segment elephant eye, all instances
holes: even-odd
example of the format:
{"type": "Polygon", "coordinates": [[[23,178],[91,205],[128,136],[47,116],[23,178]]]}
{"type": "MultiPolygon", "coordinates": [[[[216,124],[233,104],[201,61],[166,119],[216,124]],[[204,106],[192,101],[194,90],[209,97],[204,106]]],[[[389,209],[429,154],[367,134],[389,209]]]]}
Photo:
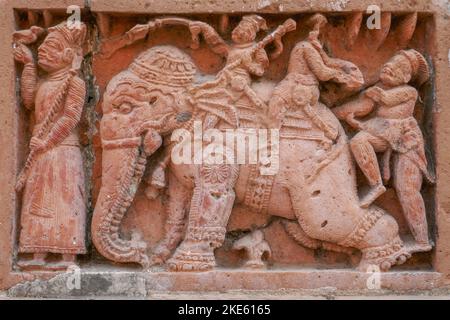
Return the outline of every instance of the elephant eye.
{"type": "Polygon", "coordinates": [[[152,105],[156,103],[158,99],[158,97],[156,96],[152,96],[149,101],[149,104],[152,105]]]}
{"type": "Polygon", "coordinates": [[[126,114],[131,112],[132,108],[132,106],[131,105],[127,103],[124,103],[119,106],[119,110],[121,113],[125,113],[126,114]]]}

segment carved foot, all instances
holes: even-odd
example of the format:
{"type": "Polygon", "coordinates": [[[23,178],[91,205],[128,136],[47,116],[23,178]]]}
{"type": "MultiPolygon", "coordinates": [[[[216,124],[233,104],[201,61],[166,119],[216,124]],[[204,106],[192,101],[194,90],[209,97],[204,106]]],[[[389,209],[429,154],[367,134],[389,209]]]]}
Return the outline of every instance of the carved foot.
{"type": "Polygon", "coordinates": [[[390,257],[385,259],[380,263],[380,267],[381,271],[388,271],[391,267],[396,265],[400,265],[406,262],[411,256],[407,249],[403,249],[402,251],[395,254],[390,257]]]}
{"type": "Polygon", "coordinates": [[[56,271],[64,271],[68,269],[73,266],[78,266],[75,262],[71,262],[62,261],[58,262],[49,264],[45,267],[45,270],[56,271]]]}
{"type": "Polygon", "coordinates": [[[59,261],[54,263],[48,264],[47,269],[49,270],[58,271],[62,271],[66,270],[70,267],[73,266],[77,266],[76,261],[76,255],[63,255],[62,258],[63,259],[59,261]]]}
{"type": "Polygon", "coordinates": [[[248,260],[243,266],[244,268],[251,269],[264,269],[266,268],[266,264],[260,259],[255,259],[253,260],[248,260]]]}
{"type": "Polygon", "coordinates": [[[162,240],[156,247],[153,252],[151,257],[150,258],[150,264],[151,266],[164,264],[171,255],[172,251],[169,247],[167,241],[162,240]]]}
{"type": "Polygon", "coordinates": [[[378,267],[382,271],[388,271],[392,267],[396,265],[400,265],[404,263],[411,257],[411,253],[407,247],[404,247],[402,242],[399,237],[389,244],[381,247],[366,249],[368,250],[363,250],[363,257],[358,268],[359,271],[366,272],[371,269],[372,266],[378,267]]]}
{"type": "Polygon", "coordinates": [[[368,193],[364,196],[360,203],[361,208],[367,208],[380,196],[386,191],[386,189],[382,184],[378,184],[370,189],[368,193]]]}
{"type": "Polygon", "coordinates": [[[177,247],[183,239],[184,231],[184,222],[167,222],[167,226],[169,226],[169,230],[167,231],[165,237],[159,241],[152,253],[152,255],[150,258],[150,264],[151,266],[164,264],[172,255],[177,247]]]}
{"type": "Polygon", "coordinates": [[[213,248],[206,243],[183,242],[177,250],[172,258],[168,260],[167,264],[169,271],[207,271],[213,269],[216,265],[213,248]]]}
{"type": "Polygon", "coordinates": [[[20,268],[20,269],[25,271],[36,270],[44,270],[46,265],[45,259],[46,255],[47,254],[34,254],[32,259],[30,260],[21,260],[17,262],[17,264],[20,268]]]}
{"type": "Polygon", "coordinates": [[[423,252],[427,252],[431,250],[432,250],[433,245],[427,242],[425,243],[415,243],[408,246],[407,245],[408,250],[411,254],[414,253],[423,252]]]}
{"type": "Polygon", "coordinates": [[[63,271],[67,270],[70,266],[77,266],[76,261],[76,255],[63,255],[61,260],[57,262],[51,263],[46,263],[45,258],[47,254],[35,254],[31,260],[18,261],[18,265],[22,270],[27,271],[63,271]]]}
{"type": "Polygon", "coordinates": [[[181,260],[175,259],[170,259],[168,263],[168,267],[169,271],[180,272],[197,272],[201,271],[202,272],[211,270],[215,267],[215,263],[214,262],[206,261],[190,261],[186,259],[181,260]]]}

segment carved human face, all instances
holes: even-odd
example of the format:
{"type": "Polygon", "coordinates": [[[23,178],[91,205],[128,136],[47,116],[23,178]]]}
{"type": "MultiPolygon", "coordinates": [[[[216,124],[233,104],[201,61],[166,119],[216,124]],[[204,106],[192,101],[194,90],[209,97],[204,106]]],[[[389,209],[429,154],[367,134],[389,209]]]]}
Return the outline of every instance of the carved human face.
{"type": "Polygon", "coordinates": [[[249,43],[254,41],[256,37],[256,34],[252,25],[245,21],[241,21],[237,27],[233,30],[232,35],[232,40],[237,44],[244,44],[249,43]]]}
{"type": "Polygon", "coordinates": [[[396,55],[384,65],[381,71],[380,75],[380,79],[383,84],[390,86],[396,86],[408,83],[411,79],[411,75],[412,71],[410,63],[407,58],[402,55],[396,55]]]}
{"type": "Polygon", "coordinates": [[[60,70],[70,66],[74,55],[73,49],[67,47],[64,42],[59,35],[55,33],[50,33],[47,37],[42,44],[38,49],[38,60],[39,66],[43,69],[48,72],[52,72],[60,70]]]}

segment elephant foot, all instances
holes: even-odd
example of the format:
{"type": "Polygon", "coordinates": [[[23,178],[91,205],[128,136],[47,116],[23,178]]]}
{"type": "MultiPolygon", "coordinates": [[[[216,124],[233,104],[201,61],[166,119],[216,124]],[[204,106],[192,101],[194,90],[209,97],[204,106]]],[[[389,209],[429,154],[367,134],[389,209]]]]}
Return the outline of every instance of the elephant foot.
{"type": "Polygon", "coordinates": [[[193,272],[204,271],[212,270],[216,265],[213,248],[207,244],[191,242],[183,242],[180,246],[176,251],[173,257],[168,260],[167,264],[169,271],[193,272]]]}
{"type": "Polygon", "coordinates": [[[168,242],[163,240],[164,241],[160,242],[154,250],[150,259],[150,264],[151,266],[164,264],[170,257],[173,251],[169,247],[168,242]]]}
{"type": "Polygon", "coordinates": [[[141,255],[138,262],[137,263],[144,269],[148,269],[150,266],[150,261],[147,255],[145,254],[141,254],[141,255]]]}
{"type": "Polygon", "coordinates": [[[184,260],[170,259],[168,262],[168,267],[169,271],[178,272],[202,272],[211,270],[215,267],[215,263],[199,261],[192,261],[184,260]]]}
{"type": "Polygon", "coordinates": [[[153,251],[150,259],[150,263],[152,266],[157,265],[161,265],[165,263],[171,256],[181,241],[184,233],[183,231],[184,227],[184,223],[170,223],[169,221],[170,229],[166,233],[165,237],[161,240],[159,242],[153,251]]]}
{"type": "Polygon", "coordinates": [[[403,243],[399,237],[397,237],[390,243],[381,247],[369,248],[362,250],[363,256],[358,269],[360,271],[366,272],[374,267],[379,268],[380,271],[388,271],[392,267],[396,265],[400,265],[404,263],[411,257],[411,253],[409,249],[403,246],[403,243]]]}

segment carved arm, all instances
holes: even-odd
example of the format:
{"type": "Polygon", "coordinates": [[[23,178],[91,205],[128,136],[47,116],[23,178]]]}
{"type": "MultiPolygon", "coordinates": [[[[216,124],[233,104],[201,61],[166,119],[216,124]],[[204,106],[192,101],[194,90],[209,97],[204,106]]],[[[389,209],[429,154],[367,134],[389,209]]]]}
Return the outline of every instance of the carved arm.
{"type": "Polygon", "coordinates": [[[211,48],[212,51],[218,54],[223,56],[227,56],[229,52],[229,47],[215,29],[206,23],[199,21],[193,21],[189,23],[189,28],[192,35],[193,42],[193,49],[198,48],[199,44],[199,35],[202,34],[206,42],[211,48]]]}
{"type": "Polygon", "coordinates": [[[21,96],[25,107],[30,110],[33,108],[37,89],[37,69],[35,63],[29,63],[24,66],[23,72],[21,78],[21,96]]]}
{"type": "Polygon", "coordinates": [[[276,49],[272,54],[270,58],[275,59],[282,53],[283,49],[283,45],[281,39],[285,34],[292,31],[296,29],[296,22],[292,19],[287,19],[283,24],[278,27],[275,31],[268,35],[256,45],[256,50],[260,49],[264,49],[270,43],[274,42],[276,49]]]}
{"type": "Polygon", "coordinates": [[[220,36],[212,27],[205,23],[200,21],[193,21],[188,19],[175,17],[167,17],[149,21],[147,24],[138,24],[121,36],[103,41],[101,51],[102,55],[109,59],[117,50],[130,45],[138,41],[146,38],[150,32],[155,30],[164,26],[170,26],[179,25],[188,27],[192,35],[193,44],[191,48],[196,49],[199,45],[199,35],[203,34],[205,41],[211,46],[212,50],[218,54],[226,56],[228,53],[228,47],[224,40],[220,36]]]}
{"type": "Polygon", "coordinates": [[[20,83],[21,84],[20,89],[21,96],[24,104],[27,109],[32,109],[34,105],[35,97],[37,89],[37,69],[30,49],[20,42],[15,45],[14,54],[15,60],[19,62],[24,64],[24,68],[21,76],[20,83]]]}
{"type": "Polygon", "coordinates": [[[266,52],[264,49],[260,49],[255,52],[254,60],[250,55],[244,57],[244,63],[250,73],[255,75],[258,76],[262,76],[264,73],[269,64],[269,60],[267,56],[266,52]]]}
{"type": "Polygon", "coordinates": [[[160,26],[159,25],[158,21],[151,21],[146,24],[138,24],[121,36],[106,40],[102,41],[100,52],[105,58],[109,58],[118,50],[134,43],[147,37],[148,33],[153,30],[160,26]]]}
{"type": "Polygon", "coordinates": [[[71,132],[77,125],[80,120],[85,100],[85,96],[86,90],[84,81],[77,77],[74,76],[69,87],[62,115],[51,128],[48,134],[43,140],[46,149],[50,148],[64,141],[71,132]]]}
{"type": "Polygon", "coordinates": [[[371,98],[376,101],[380,101],[384,105],[388,107],[393,107],[406,102],[411,101],[415,102],[418,96],[417,90],[413,87],[406,85],[405,86],[401,86],[386,90],[379,87],[373,87],[367,90],[367,95],[371,98]]]}
{"type": "Polygon", "coordinates": [[[308,64],[308,66],[317,78],[321,81],[325,81],[336,80],[337,82],[341,82],[342,73],[335,69],[326,65],[321,55],[315,48],[308,44],[306,44],[303,51],[304,57],[308,64]]]}
{"type": "Polygon", "coordinates": [[[333,109],[332,110],[336,117],[341,120],[345,120],[350,126],[356,129],[360,129],[360,122],[355,119],[355,117],[363,117],[367,115],[372,112],[375,106],[375,102],[371,99],[367,97],[365,93],[361,93],[355,98],[345,103],[340,106],[333,109]]]}

